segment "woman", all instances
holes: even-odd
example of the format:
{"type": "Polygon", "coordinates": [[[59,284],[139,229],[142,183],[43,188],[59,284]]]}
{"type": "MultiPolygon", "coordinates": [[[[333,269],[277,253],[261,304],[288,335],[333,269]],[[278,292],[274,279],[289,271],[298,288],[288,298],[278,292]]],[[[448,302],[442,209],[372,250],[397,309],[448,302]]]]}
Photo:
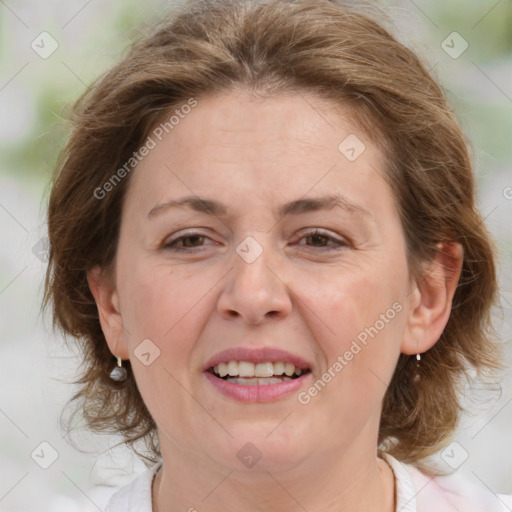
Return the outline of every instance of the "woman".
{"type": "Polygon", "coordinates": [[[506,511],[499,497],[484,487],[476,488],[455,475],[442,477],[425,459],[448,444],[458,420],[460,387],[467,372],[498,369],[498,357],[488,313],[497,296],[493,246],[474,203],[474,181],[464,137],[440,89],[416,56],[370,17],[334,2],[272,0],[263,2],[194,1],[136,45],[76,106],[74,126],[53,184],[48,215],[51,250],[46,286],[46,303],[53,303],[55,324],[83,342],[85,371],[77,399],[91,430],[121,433],[130,446],[146,441],[149,470],[111,498],[109,512],[196,510],[293,511],[506,511]]]}

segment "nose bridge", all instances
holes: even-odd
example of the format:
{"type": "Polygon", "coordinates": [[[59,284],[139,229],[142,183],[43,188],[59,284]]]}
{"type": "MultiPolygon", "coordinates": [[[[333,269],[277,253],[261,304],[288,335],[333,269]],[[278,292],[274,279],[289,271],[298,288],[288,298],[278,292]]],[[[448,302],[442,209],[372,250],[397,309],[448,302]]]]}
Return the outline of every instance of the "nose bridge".
{"type": "Polygon", "coordinates": [[[267,314],[285,316],[291,309],[291,303],[287,287],[278,275],[277,264],[278,259],[271,254],[275,247],[269,241],[271,237],[259,236],[257,241],[256,236],[248,235],[235,249],[235,254],[232,271],[228,273],[226,285],[223,289],[218,302],[218,309],[221,314],[230,316],[241,316],[248,322],[257,323],[263,320],[267,314]]]}
{"type": "Polygon", "coordinates": [[[256,294],[261,290],[268,290],[274,286],[273,280],[271,276],[275,277],[270,270],[272,263],[272,244],[267,240],[271,237],[268,237],[264,246],[261,242],[264,236],[258,236],[260,243],[254,236],[248,236],[237,246],[236,250],[237,256],[235,266],[235,278],[236,284],[242,287],[248,286],[253,289],[256,294]]]}

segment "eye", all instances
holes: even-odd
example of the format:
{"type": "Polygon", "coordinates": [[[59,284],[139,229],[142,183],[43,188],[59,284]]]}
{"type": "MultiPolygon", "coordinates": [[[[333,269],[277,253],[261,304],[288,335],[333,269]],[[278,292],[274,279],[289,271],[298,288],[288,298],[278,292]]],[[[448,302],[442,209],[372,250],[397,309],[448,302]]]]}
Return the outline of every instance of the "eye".
{"type": "Polygon", "coordinates": [[[200,244],[198,243],[205,239],[209,239],[208,237],[200,233],[196,232],[192,232],[170,240],[164,244],[162,248],[164,249],[178,252],[183,251],[189,251],[194,249],[199,248],[205,244],[200,244]],[[178,244],[183,243],[181,246],[178,244]]]}
{"type": "MultiPolygon", "coordinates": [[[[311,231],[306,233],[299,241],[310,239],[313,243],[312,247],[317,249],[330,251],[331,250],[339,250],[344,247],[348,247],[349,244],[344,240],[335,238],[323,231],[319,229],[315,229],[311,231]],[[335,243],[332,245],[323,245],[324,242],[328,242],[330,241],[335,243]]],[[[304,245],[303,243],[298,245],[304,245]]]]}
{"type": "MultiPolygon", "coordinates": [[[[161,248],[177,252],[189,252],[202,247],[208,244],[200,243],[211,239],[202,233],[196,232],[192,232],[167,241],[161,248]]],[[[299,241],[309,240],[314,244],[305,246],[327,251],[338,250],[349,245],[345,240],[336,238],[319,229],[315,229],[303,235],[299,241]],[[329,245],[324,245],[330,242],[334,242],[329,245]]],[[[296,244],[300,246],[305,244],[296,244]]]]}

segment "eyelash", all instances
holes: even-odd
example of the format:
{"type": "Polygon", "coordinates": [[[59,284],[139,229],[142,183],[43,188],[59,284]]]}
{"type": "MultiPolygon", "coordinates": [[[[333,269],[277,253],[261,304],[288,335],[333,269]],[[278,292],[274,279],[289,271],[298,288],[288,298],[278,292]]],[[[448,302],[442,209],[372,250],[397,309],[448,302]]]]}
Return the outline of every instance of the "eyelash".
{"type": "MultiPolygon", "coordinates": [[[[336,251],[346,247],[349,245],[346,241],[339,240],[318,229],[315,229],[304,234],[300,239],[301,240],[312,237],[320,236],[336,243],[337,246],[333,247],[315,247],[322,251],[336,251]]],[[[165,244],[162,248],[166,250],[177,252],[186,252],[195,251],[195,249],[202,250],[200,246],[188,248],[178,247],[172,247],[172,245],[180,241],[190,238],[198,237],[201,238],[210,238],[198,232],[192,232],[172,240],[165,244]]]]}

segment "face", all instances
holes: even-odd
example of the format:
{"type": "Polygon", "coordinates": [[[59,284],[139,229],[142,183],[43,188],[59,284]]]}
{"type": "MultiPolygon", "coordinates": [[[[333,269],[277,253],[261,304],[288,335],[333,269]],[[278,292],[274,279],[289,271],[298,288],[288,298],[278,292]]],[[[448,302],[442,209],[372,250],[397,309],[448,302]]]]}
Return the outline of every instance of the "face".
{"type": "Polygon", "coordinates": [[[359,454],[375,453],[381,403],[407,334],[412,286],[406,260],[405,241],[393,194],[384,177],[384,154],[354,122],[349,110],[339,110],[311,95],[285,95],[268,99],[254,99],[244,91],[197,99],[197,106],[166,134],[140,163],[131,178],[123,209],[115,273],[116,283],[113,300],[118,316],[107,337],[112,353],[130,359],[140,392],[158,427],[163,454],[181,451],[205,465],[244,470],[244,456],[262,454],[257,469],[290,469],[326,463],[335,455],[357,450],[359,454]],[[216,203],[203,203],[172,205],[186,197],[216,203]],[[275,375],[287,368],[293,379],[275,375]],[[255,370],[263,381],[250,376],[255,370]]]}

